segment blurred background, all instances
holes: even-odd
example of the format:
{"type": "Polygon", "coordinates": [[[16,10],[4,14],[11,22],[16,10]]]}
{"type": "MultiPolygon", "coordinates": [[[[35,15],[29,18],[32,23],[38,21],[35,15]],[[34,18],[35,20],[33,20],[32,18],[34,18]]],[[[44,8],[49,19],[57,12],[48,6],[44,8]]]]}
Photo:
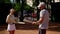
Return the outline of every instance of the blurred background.
{"type": "Polygon", "coordinates": [[[37,7],[40,2],[45,2],[46,4],[47,9],[49,10],[50,16],[50,21],[53,22],[60,22],[60,0],[0,0],[0,24],[7,24],[5,23],[6,17],[9,13],[9,9],[14,8],[16,10],[16,14],[15,14],[19,19],[20,22],[23,22],[23,20],[25,17],[29,17],[34,20],[37,21],[39,18],[39,13],[40,11],[37,7]]]}
{"type": "Polygon", "coordinates": [[[15,33],[18,34],[38,34],[38,25],[26,24],[25,25],[23,20],[27,18],[27,19],[35,21],[39,20],[39,13],[40,11],[37,7],[40,2],[45,2],[46,3],[46,7],[50,14],[50,19],[49,17],[50,20],[49,25],[49,29],[47,30],[47,34],[60,34],[60,0],[0,0],[0,34],[7,34],[9,32],[6,31],[7,27],[6,18],[9,13],[9,11],[12,7],[13,8],[16,10],[15,17],[17,17],[19,22],[21,23],[16,24],[16,29],[17,29],[15,33]],[[21,24],[22,23],[24,24],[21,24]]]}

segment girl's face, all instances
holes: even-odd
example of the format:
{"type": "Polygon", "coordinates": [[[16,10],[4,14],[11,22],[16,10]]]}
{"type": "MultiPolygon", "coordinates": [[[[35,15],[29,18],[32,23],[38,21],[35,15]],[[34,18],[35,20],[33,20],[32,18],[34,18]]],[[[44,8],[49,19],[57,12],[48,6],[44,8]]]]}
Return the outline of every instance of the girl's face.
{"type": "Polygon", "coordinates": [[[15,13],[15,10],[14,9],[10,9],[10,13],[13,14],[15,13]]]}

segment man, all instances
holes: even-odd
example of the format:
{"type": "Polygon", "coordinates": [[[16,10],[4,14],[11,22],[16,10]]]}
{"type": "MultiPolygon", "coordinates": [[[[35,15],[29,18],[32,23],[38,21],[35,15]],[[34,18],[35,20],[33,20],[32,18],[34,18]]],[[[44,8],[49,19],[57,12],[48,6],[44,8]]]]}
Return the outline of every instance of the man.
{"type": "Polygon", "coordinates": [[[40,19],[36,22],[31,23],[34,24],[39,24],[39,34],[46,34],[46,29],[48,29],[48,25],[49,19],[49,13],[46,9],[46,6],[44,2],[40,2],[40,5],[39,3],[38,7],[41,11],[40,12],[40,19]]]}

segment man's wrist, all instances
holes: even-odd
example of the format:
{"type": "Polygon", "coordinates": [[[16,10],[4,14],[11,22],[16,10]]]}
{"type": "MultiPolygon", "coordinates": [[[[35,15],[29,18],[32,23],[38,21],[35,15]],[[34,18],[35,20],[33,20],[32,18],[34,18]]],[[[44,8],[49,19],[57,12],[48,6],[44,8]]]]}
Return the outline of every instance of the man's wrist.
{"type": "Polygon", "coordinates": [[[36,22],[39,23],[39,21],[36,22]]]}
{"type": "Polygon", "coordinates": [[[35,22],[38,24],[40,24],[40,21],[35,22]]]}

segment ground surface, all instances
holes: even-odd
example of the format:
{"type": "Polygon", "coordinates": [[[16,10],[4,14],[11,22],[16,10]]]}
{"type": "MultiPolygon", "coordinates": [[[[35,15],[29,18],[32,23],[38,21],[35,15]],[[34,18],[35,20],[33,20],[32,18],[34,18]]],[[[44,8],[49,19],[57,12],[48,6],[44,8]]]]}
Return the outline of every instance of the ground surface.
{"type": "MultiPolygon", "coordinates": [[[[16,25],[17,30],[16,30],[15,34],[38,34],[38,25],[23,25],[20,24],[16,25]]],[[[49,25],[49,29],[47,30],[47,34],[60,34],[60,23],[52,23],[49,25]]],[[[0,25],[0,34],[8,34],[8,32],[6,30],[7,25],[0,25]]]]}

